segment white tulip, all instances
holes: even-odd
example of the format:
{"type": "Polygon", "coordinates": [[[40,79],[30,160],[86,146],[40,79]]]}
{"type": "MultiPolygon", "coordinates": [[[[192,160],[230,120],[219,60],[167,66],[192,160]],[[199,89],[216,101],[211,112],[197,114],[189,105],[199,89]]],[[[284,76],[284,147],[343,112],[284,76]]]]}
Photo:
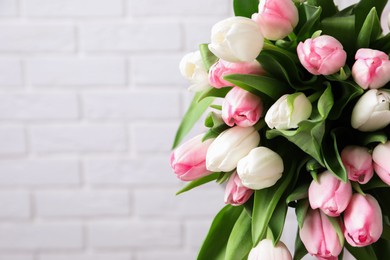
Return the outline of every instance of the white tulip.
{"type": "Polygon", "coordinates": [[[247,156],[241,159],[238,163],[237,168],[237,172],[241,180],[243,185],[253,190],[257,190],[269,187],[274,185],[282,176],[284,168],[283,161],[281,157],[276,153],[270,149],[266,147],[258,147],[251,150],[247,156]]]}
{"type": "Polygon", "coordinates": [[[311,114],[312,110],[312,106],[310,102],[306,96],[302,93],[297,93],[290,95],[286,94],[279,98],[269,109],[265,117],[265,121],[270,129],[275,128],[280,130],[284,130],[293,128],[297,128],[300,122],[309,118],[311,114]],[[290,100],[291,104],[288,104],[290,100]]]}
{"type": "Polygon", "coordinates": [[[353,109],[351,119],[351,123],[352,127],[361,131],[366,132],[378,130],[383,128],[387,126],[390,122],[390,94],[386,92],[375,89],[371,89],[364,94],[358,101],[353,109]]]}
{"type": "Polygon", "coordinates": [[[233,17],[226,19],[219,22],[212,27],[211,38],[211,42],[209,45],[209,50],[221,59],[231,62],[251,62],[256,59],[262,49],[264,42],[264,38],[257,23],[250,19],[245,17],[233,17]]]}
{"type": "Polygon", "coordinates": [[[211,88],[208,82],[208,73],[205,67],[199,50],[195,52],[192,52],[185,55],[181,60],[179,66],[180,71],[183,76],[190,81],[191,85],[188,89],[195,92],[202,91],[211,88]]]}
{"type": "Polygon", "coordinates": [[[259,144],[260,140],[260,136],[256,129],[252,127],[242,127],[236,126],[221,133],[213,142],[208,149],[206,157],[206,167],[209,171],[220,172],[228,172],[234,170],[237,166],[238,161],[248,154],[250,150],[254,148],[259,144]]]}
{"type": "Polygon", "coordinates": [[[285,244],[283,242],[279,241],[275,248],[271,239],[265,239],[261,241],[260,241],[258,245],[250,251],[248,258],[248,260],[291,260],[292,256],[285,244]]]}

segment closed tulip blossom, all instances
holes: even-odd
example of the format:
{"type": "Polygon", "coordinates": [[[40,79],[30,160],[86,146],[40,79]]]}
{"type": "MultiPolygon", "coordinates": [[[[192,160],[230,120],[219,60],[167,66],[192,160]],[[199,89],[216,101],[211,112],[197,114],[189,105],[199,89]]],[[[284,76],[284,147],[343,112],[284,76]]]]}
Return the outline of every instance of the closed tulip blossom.
{"type": "Polygon", "coordinates": [[[384,144],[380,144],[375,147],[373,151],[373,155],[374,167],[375,171],[382,181],[389,185],[390,185],[390,159],[389,161],[390,155],[390,141],[388,141],[384,144]]]}
{"type": "Polygon", "coordinates": [[[352,75],[355,81],[358,85],[364,89],[370,88],[371,89],[375,89],[379,88],[383,86],[390,81],[390,61],[387,54],[381,51],[363,48],[358,50],[355,56],[356,61],[352,68],[352,75]]]}
{"type": "Polygon", "coordinates": [[[261,74],[264,72],[259,62],[255,61],[249,62],[240,62],[238,63],[228,62],[221,59],[211,66],[209,73],[209,81],[210,85],[216,88],[220,88],[228,86],[233,86],[235,85],[223,79],[224,76],[231,74],[261,74]]]}
{"type": "Polygon", "coordinates": [[[210,88],[208,81],[208,73],[205,67],[199,50],[195,52],[192,52],[185,55],[181,60],[179,66],[180,71],[183,77],[185,77],[191,84],[188,90],[196,92],[205,90],[210,88]]]}
{"type": "Polygon", "coordinates": [[[264,39],[258,25],[252,20],[248,18],[236,16],[221,21],[214,25],[211,32],[211,42],[209,45],[209,50],[219,58],[231,62],[250,62],[254,61],[262,49],[264,43],[264,39]]]}
{"type": "Polygon", "coordinates": [[[352,127],[361,131],[366,132],[379,130],[387,126],[390,122],[390,94],[384,91],[379,90],[375,89],[371,89],[366,92],[358,101],[355,106],[352,112],[351,119],[351,123],[352,127]]]}
{"type": "Polygon", "coordinates": [[[293,128],[297,128],[300,122],[309,118],[311,114],[312,110],[312,106],[310,102],[306,96],[302,93],[297,93],[289,95],[287,94],[282,96],[271,106],[267,112],[265,117],[265,121],[270,129],[275,128],[280,130],[284,130],[293,128]],[[291,107],[289,103],[293,105],[291,107]]]}
{"type": "Polygon", "coordinates": [[[273,245],[273,241],[270,239],[262,239],[256,247],[252,248],[250,252],[247,260],[291,260],[292,256],[287,247],[282,241],[279,241],[276,246],[273,245]]]}
{"type": "Polygon", "coordinates": [[[249,92],[238,87],[234,87],[226,96],[222,105],[222,117],[224,121],[227,125],[232,126],[235,124],[239,126],[244,127],[252,126],[257,123],[262,114],[263,109],[263,105],[261,99],[257,96],[249,92]]]}
{"type": "Polygon", "coordinates": [[[244,186],[254,190],[258,190],[272,186],[281,178],[284,170],[284,166],[282,158],[276,153],[270,149],[266,147],[258,147],[251,150],[247,156],[241,159],[238,163],[237,168],[237,172],[244,186]]]}
{"type": "Polygon", "coordinates": [[[326,35],[322,35],[317,37],[313,39],[310,38],[304,41],[299,43],[297,47],[297,52],[299,60],[306,70],[315,75],[330,75],[335,73],[339,71],[345,64],[347,56],[346,52],[343,49],[343,47],[340,42],[336,39],[330,36],[326,35]]]}
{"type": "Polygon", "coordinates": [[[229,172],[235,169],[239,160],[246,156],[253,148],[257,147],[260,141],[260,136],[256,129],[252,127],[245,127],[235,126],[221,133],[213,142],[210,146],[207,152],[206,159],[206,165],[208,170],[216,172],[229,172]]]}
{"type": "Polygon", "coordinates": [[[209,139],[203,142],[202,141],[203,135],[198,135],[184,143],[178,147],[171,153],[170,160],[171,167],[178,178],[184,181],[191,181],[210,174],[211,172],[206,169],[206,157],[207,151],[213,139],[209,139]]]}
{"type": "Polygon", "coordinates": [[[282,39],[291,33],[297,24],[299,20],[298,11],[292,0],[263,0],[259,2],[258,13],[252,14],[252,19],[259,24],[259,26],[265,38],[272,40],[277,40],[282,39]]]}
{"type": "Polygon", "coordinates": [[[328,170],[318,175],[318,181],[313,180],[309,186],[308,195],[311,208],[315,209],[319,208],[327,215],[332,217],[339,216],[346,208],[352,196],[352,188],[350,182],[345,183],[338,179],[331,173],[328,170]]]}
{"type": "Polygon", "coordinates": [[[226,186],[224,200],[226,204],[230,204],[234,206],[238,206],[243,204],[252,196],[253,192],[254,191],[244,186],[243,185],[237,173],[234,173],[229,179],[226,186]]]}
{"type": "Polygon", "coordinates": [[[344,166],[347,172],[349,180],[358,182],[361,184],[365,184],[372,178],[374,173],[372,157],[367,147],[353,146],[347,146],[342,150],[341,154],[341,158],[344,166]]]}
{"type": "Polygon", "coordinates": [[[309,209],[304,219],[303,225],[299,232],[302,241],[309,254],[317,257],[317,259],[322,259],[337,260],[339,255],[343,249],[336,231],[326,215],[320,210],[313,210],[309,209]]]}
{"type": "Polygon", "coordinates": [[[363,247],[371,244],[376,242],[380,237],[382,233],[383,229],[382,222],[382,216],[381,209],[378,203],[375,198],[368,194],[362,195],[357,193],[353,195],[353,196],[347,208],[344,213],[344,224],[345,226],[344,235],[347,241],[351,246],[358,247],[363,247]]]}

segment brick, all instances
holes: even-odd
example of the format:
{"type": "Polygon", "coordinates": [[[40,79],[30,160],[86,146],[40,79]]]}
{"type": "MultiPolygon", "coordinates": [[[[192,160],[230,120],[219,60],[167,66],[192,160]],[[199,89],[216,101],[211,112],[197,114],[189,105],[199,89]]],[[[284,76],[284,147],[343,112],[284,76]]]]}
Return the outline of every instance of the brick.
{"type": "Polygon", "coordinates": [[[101,190],[103,191],[41,191],[35,193],[36,215],[43,217],[91,217],[114,216],[125,216],[130,214],[130,204],[129,193],[125,191],[101,190]],[[65,208],[64,205],[68,205],[65,208]]]}
{"type": "Polygon", "coordinates": [[[80,254],[65,254],[61,255],[57,254],[43,254],[36,260],[131,260],[132,258],[130,253],[93,253],[91,254],[82,255],[80,254]]]}
{"type": "Polygon", "coordinates": [[[34,260],[34,258],[33,254],[6,254],[2,253],[0,256],[0,260],[34,260]]]}
{"type": "Polygon", "coordinates": [[[190,246],[191,248],[195,249],[199,249],[201,246],[206,236],[211,225],[212,219],[211,217],[210,220],[206,221],[189,221],[189,222],[185,224],[185,228],[186,244],[190,246]]]}
{"type": "Polygon", "coordinates": [[[163,251],[164,250],[157,251],[159,250],[146,250],[148,251],[138,253],[138,258],[136,259],[149,260],[154,260],[158,259],[165,260],[175,260],[192,259],[196,259],[197,257],[197,252],[183,252],[176,250],[172,250],[172,252],[167,252],[167,250],[163,251]]]}
{"type": "Polygon", "coordinates": [[[95,86],[118,85],[124,85],[126,82],[126,67],[125,60],[120,58],[64,58],[52,59],[49,58],[45,59],[39,59],[29,60],[27,63],[27,74],[31,84],[41,86],[95,86]]]}
{"type": "Polygon", "coordinates": [[[112,152],[125,151],[127,140],[125,129],[121,126],[91,125],[87,126],[81,125],[65,125],[61,126],[35,126],[30,128],[31,149],[36,152],[92,152],[96,153],[101,152],[112,152]]]}
{"type": "Polygon", "coordinates": [[[65,0],[67,1],[59,0],[24,0],[22,6],[24,15],[38,17],[54,17],[69,16],[73,17],[86,16],[118,16],[122,14],[123,6],[121,0],[65,0]]]}
{"type": "MultiPolygon", "coordinates": [[[[23,83],[21,64],[21,62],[17,60],[4,59],[0,59],[0,85],[3,86],[21,86],[23,83]]],[[[1,3],[0,5],[0,10],[1,8],[1,3]]]]}
{"type": "Polygon", "coordinates": [[[222,14],[227,16],[228,6],[230,9],[231,3],[224,0],[199,0],[194,4],[188,4],[187,2],[178,0],[167,0],[163,1],[155,0],[144,0],[142,1],[130,0],[129,9],[130,14],[146,16],[154,15],[161,16],[167,16],[174,15],[187,16],[196,15],[200,16],[209,15],[213,16],[222,14]]]}
{"type": "Polygon", "coordinates": [[[179,63],[181,59],[184,55],[154,55],[152,56],[136,56],[132,58],[131,69],[132,67],[132,77],[136,85],[142,86],[146,85],[157,86],[183,86],[183,90],[187,88],[190,84],[182,77],[179,71],[179,63]]]}
{"type": "Polygon", "coordinates": [[[174,138],[178,124],[174,124],[170,125],[162,123],[156,124],[158,123],[153,123],[146,125],[136,125],[133,130],[134,134],[132,142],[135,146],[135,150],[140,153],[147,152],[151,153],[164,152],[166,153],[170,151],[174,138]],[[155,130],[158,129],[158,132],[155,130]]]}
{"type": "Polygon", "coordinates": [[[30,200],[29,193],[20,191],[0,191],[0,218],[14,218],[12,219],[26,218],[30,217],[30,200]]]}
{"type": "Polygon", "coordinates": [[[26,152],[26,138],[24,130],[22,127],[6,126],[2,126],[4,127],[0,127],[0,155],[17,155],[22,154],[26,152]]]}
{"type": "Polygon", "coordinates": [[[1,0],[0,3],[0,16],[14,16],[18,14],[18,0],[1,0]]]}
{"type": "Polygon", "coordinates": [[[114,222],[100,222],[90,223],[88,226],[88,236],[89,246],[96,248],[141,248],[162,247],[166,247],[179,246],[181,242],[181,231],[179,222],[163,221],[122,222],[118,221],[114,222]]]}
{"type": "Polygon", "coordinates": [[[87,118],[95,118],[93,119],[101,118],[124,119],[163,119],[178,118],[180,110],[180,94],[173,92],[161,91],[147,92],[132,92],[92,94],[83,95],[82,102],[83,100],[84,116],[87,118]]]}
{"type": "Polygon", "coordinates": [[[122,160],[111,159],[99,160],[88,160],[85,162],[84,169],[87,182],[92,184],[105,185],[150,185],[154,184],[158,185],[169,184],[174,184],[178,182],[169,165],[168,155],[167,157],[160,158],[146,157],[142,159],[122,160]]]}
{"type": "Polygon", "coordinates": [[[16,224],[0,224],[0,249],[15,250],[33,250],[74,249],[81,249],[83,245],[82,236],[82,226],[78,224],[68,223],[39,223],[35,224],[25,223],[18,223],[16,224]]]}
{"type": "Polygon", "coordinates": [[[186,50],[190,51],[194,51],[198,50],[199,46],[199,44],[210,43],[211,39],[211,29],[213,25],[223,19],[222,17],[214,17],[211,19],[205,19],[193,21],[191,20],[184,23],[185,40],[185,44],[186,50]]]}
{"type": "Polygon", "coordinates": [[[72,94],[0,94],[0,119],[8,119],[12,120],[19,119],[31,120],[42,119],[75,119],[79,116],[77,96],[72,94]]]}
{"type": "Polygon", "coordinates": [[[153,23],[147,22],[140,23],[101,24],[85,25],[81,27],[81,45],[83,50],[92,51],[142,51],[175,50],[179,50],[181,46],[181,29],[178,23],[164,22],[153,23]]]}
{"type": "Polygon", "coordinates": [[[213,189],[207,189],[203,187],[177,196],[175,194],[176,190],[170,189],[154,189],[152,190],[148,189],[136,190],[134,196],[135,206],[135,210],[139,216],[155,217],[178,218],[185,216],[188,217],[205,217],[216,214],[224,205],[223,198],[223,189],[214,184],[213,189]]]}
{"type": "Polygon", "coordinates": [[[41,25],[19,24],[12,25],[0,25],[0,52],[31,52],[54,51],[62,52],[65,51],[69,52],[75,49],[75,38],[74,27],[67,25],[41,25]]]}
{"type": "Polygon", "coordinates": [[[79,166],[77,161],[63,160],[0,160],[0,186],[17,185],[31,186],[32,185],[74,185],[80,183],[79,170],[79,166]]]}

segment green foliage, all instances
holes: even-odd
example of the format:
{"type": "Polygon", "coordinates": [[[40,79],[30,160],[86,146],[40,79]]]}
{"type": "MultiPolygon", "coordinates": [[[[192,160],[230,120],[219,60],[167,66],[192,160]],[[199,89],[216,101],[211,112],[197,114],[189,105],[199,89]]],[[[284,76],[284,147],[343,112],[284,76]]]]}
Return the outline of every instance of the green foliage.
{"type": "Polygon", "coordinates": [[[178,195],[193,189],[197,187],[215,180],[219,177],[220,173],[212,173],[212,174],[202,177],[196,180],[190,182],[186,185],[180,190],[175,194],[178,195]]]}
{"type": "Polygon", "coordinates": [[[251,18],[251,17],[253,13],[257,13],[258,11],[259,0],[234,0],[233,2],[234,12],[235,16],[241,16],[249,18],[251,18]]]}
{"type": "Polygon", "coordinates": [[[247,212],[244,209],[236,222],[229,237],[226,251],[225,260],[237,260],[246,259],[246,257],[249,253],[252,248],[251,229],[251,219],[247,212]]]}
{"type": "Polygon", "coordinates": [[[293,260],[299,260],[301,259],[308,254],[308,253],[303,243],[300,238],[299,233],[299,229],[298,229],[295,241],[295,248],[294,253],[293,260]]]}
{"type": "Polygon", "coordinates": [[[381,34],[381,31],[380,20],[377,14],[375,7],[373,7],[370,12],[367,16],[360,31],[358,35],[356,45],[357,43],[357,49],[362,48],[367,48],[370,46],[371,42],[375,41],[381,34]]]}
{"type": "Polygon", "coordinates": [[[213,64],[217,62],[218,58],[209,50],[208,45],[209,44],[201,44],[200,43],[199,48],[204,65],[207,71],[208,71],[213,64]]]}

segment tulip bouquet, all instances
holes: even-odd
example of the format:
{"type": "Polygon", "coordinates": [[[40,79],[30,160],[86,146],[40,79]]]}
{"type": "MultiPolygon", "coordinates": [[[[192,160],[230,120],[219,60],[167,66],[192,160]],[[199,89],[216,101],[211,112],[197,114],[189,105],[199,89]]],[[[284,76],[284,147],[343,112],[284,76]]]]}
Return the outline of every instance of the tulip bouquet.
{"type": "Polygon", "coordinates": [[[179,179],[190,182],[177,193],[182,193],[209,182],[224,183],[226,205],[216,216],[198,255],[199,260],[230,259],[292,259],[291,254],[280,239],[285,223],[288,206],[295,209],[298,226],[293,259],[300,259],[308,253],[320,259],[342,259],[344,247],[358,259],[390,259],[390,60],[390,34],[384,35],[379,22],[386,0],[363,0],[340,11],[332,0],[233,0],[235,16],[219,22],[212,27],[210,44],[201,44],[199,50],[184,56],[180,64],[180,71],[190,82],[194,97],[177,131],[170,160],[173,170],[179,179]],[[181,143],[200,118],[204,118],[205,132],[181,143]]]}

